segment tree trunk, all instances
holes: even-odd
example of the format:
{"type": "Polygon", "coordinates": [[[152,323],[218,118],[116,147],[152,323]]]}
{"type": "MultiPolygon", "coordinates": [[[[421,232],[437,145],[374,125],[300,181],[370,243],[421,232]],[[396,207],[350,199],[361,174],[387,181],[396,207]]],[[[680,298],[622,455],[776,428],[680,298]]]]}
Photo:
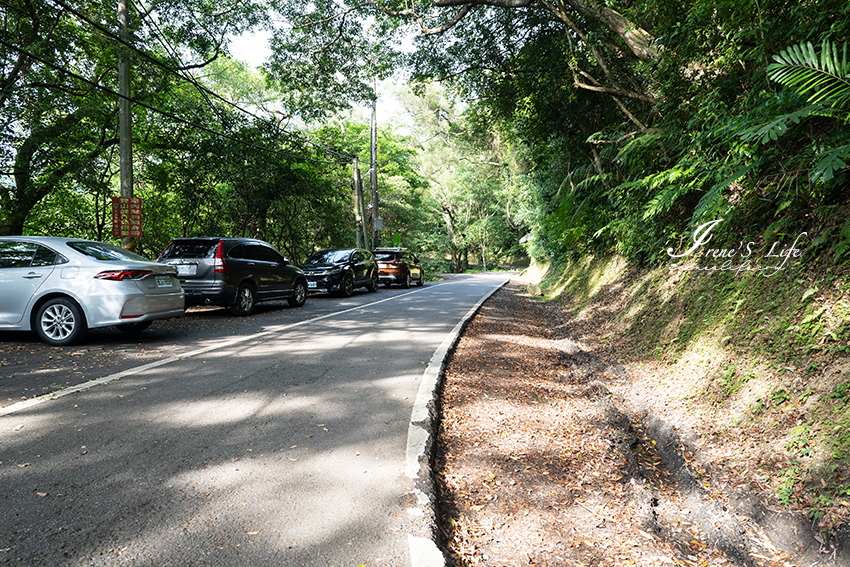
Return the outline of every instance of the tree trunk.
{"type": "Polygon", "coordinates": [[[449,206],[443,205],[440,211],[446,226],[447,236],[450,244],[451,262],[451,269],[452,273],[459,273],[460,269],[458,255],[458,251],[455,240],[454,215],[453,211],[449,206]]]}
{"type": "Polygon", "coordinates": [[[653,45],[653,38],[649,33],[626,18],[621,14],[607,6],[600,0],[566,0],[566,3],[579,13],[586,17],[597,21],[619,37],[640,60],[647,61],[654,59],[658,56],[658,51],[653,45]]]}
{"type": "MultiPolygon", "coordinates": [[[[660,54],[653,44],[653,38],[649,33],[607,5],[601,0],[543,0],[543,5],[557,17],[573,28],[576,14],[596,22],[621,38],[636,57],[645,62],[654,59],[660,54]]],[[[423,33],[430,34],[441,33],[454,26],[466,16],[474,6],[485,5],[509,9],[527,8],[533,5],[533,0],[436,0],[435,5],[439,7],[462,7],[463,9],[444,25],[437,28],[425,29],[420,20],[423,33]]],[[[417,13],[411,9],[395,12],[380,8],[388,14],[418,18],[417,13]]]]}

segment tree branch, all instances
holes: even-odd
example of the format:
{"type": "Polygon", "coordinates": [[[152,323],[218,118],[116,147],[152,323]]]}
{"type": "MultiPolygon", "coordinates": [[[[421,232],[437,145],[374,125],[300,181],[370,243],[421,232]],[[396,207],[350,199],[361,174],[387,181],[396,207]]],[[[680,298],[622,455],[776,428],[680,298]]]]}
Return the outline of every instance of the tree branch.
{"type": "Polygon", "coordinates": [[[198,69],[206,67],[214,61],[218,59],[220,52],[218,48],[217,48],[214,54],[210,58],[205,61],[199,63],[182,66],[179,67],[178,70],[183,71],[194,69],[198,69]]]}
{"type": "Polygon", "coordinates": [[[459,23],[475,6],[475,2],[461,2],[457,5],[462,5],[461,9],[447,22],[440,26],[433,28],[428,28],[413,8],[397,11],[386,9],[376,2],[372,2],[379,10],[388,15],[396,17],[398,16],[412,18],[417,22],[423,35],[439,35],[450,29],[459,23]]]}
{"type": "Polygon", "coordinates": [[[532,5],[537,0],[435,0],[434,4],[439,7],[454,7],[467,5],[470,6],[478,6],[483,5],[510,9],[528,7],[532,5]]]}
{"type": "Polygon", "coordinates": [[[626,134],[615,140],[588,140],[589,143],[599,145],[607,145],[618,144],[627,139],[636,135],[642,131],[633,131],[626,134]]]}
{"type": "Polygon", "coordinates": [[[615,96],[619,96],[652,104],[655,104],[659,101],[655,98],[650,96],[616,87],[606,87],[599,84],[594,78],[584,71],[576,70],[576,74],[584,77],[593,82],[594,86],[582,82],[576,77],[574,77],[574,82],[577,87],[587,90],[609,94],[615,96]]]}
{"type": "Polygon", "coordinates": [[[333,14],[332,16],[318,20],[308,20],[305,24],[292,28],[298,30],[326,23],[334,20],[340,17],[344,18],[351,12],[363,7],[363,6],[373,4],[373,2],[364,2],[351,7],[340,13],[333,14]]]}
{"type": "Polygon", "coordinates": [[[338,27],[338,32],[336,36],[331,41],[327,43],[319,50],[313,52],[314,55],[320,55],[337,42],[343,37],[344,33],[344,26],[346,18],[349,13],[356,8],[352,8],[345,11],[341,16],[341,20],[338,27]]]}

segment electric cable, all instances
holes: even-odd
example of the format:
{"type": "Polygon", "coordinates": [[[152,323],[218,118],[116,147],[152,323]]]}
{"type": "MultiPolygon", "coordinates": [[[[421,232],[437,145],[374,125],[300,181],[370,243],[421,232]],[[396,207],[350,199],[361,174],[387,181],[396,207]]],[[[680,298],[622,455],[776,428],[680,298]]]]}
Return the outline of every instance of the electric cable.
{"type": "Polygon", "coordinates": [[[256,119],[270,124],[277,130],[297,140],[307,143],[333,155],[351,161],[356,157],[341,153],[281,128],[273,122],[257,115],[228,100],[204,86],[194,79],[183,75],[158,59],[121,38],[113,32],[69,6],[62,0],[51,0],[51,2],[77,17],[112,39],[127,47],[147,60],[166,71],[191,84],[200,91],[215,98],[237,110],[246,114],[256,119]]]}
{"type": "Polygon", "coordinates": [[[137,99],[124,96],[110,88],[90,80],[80,75],[44,59],[26,50],[0,39],[0,45],[16,51],[40,63],[79,80],[101,91],[119,98],[128,100],[142,107],[164,116],[172,120],[208,133],[217,136],[227,139],[236,143],[299,161],[336,165],[350,165],[349,161],[342,162],[338,161],[320,160],[296,155],[265,147],[239,139],[231,135],[213,130],[209,128],[182,118],[172,113],[159,109],[137,99]]]}

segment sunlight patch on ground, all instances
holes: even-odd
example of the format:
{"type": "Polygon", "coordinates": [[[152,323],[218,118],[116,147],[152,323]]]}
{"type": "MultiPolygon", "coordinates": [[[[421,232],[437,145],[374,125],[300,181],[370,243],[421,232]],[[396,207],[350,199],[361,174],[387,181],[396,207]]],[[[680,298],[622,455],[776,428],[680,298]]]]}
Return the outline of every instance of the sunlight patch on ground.
{"type": "MultiPolygon", "coordinates": [[[[251,393],[240,393],[237,398],[232,394],[212,399],[196,400],[187,405],[184,400],[175,401],[161,406],[157,421],[173,426],[178,425],[189,427],[202,427],[241,422],[247,419],[263,413],[269,404],[268,396],[251,393]]],[[[277,408],[275,413],[284,412],[288,413],[303,410],[308,410],[320,401],[325,407],[329,402],[318,397],[297,396],[285,401],[277,400],[275,404],[277,408]]]]}

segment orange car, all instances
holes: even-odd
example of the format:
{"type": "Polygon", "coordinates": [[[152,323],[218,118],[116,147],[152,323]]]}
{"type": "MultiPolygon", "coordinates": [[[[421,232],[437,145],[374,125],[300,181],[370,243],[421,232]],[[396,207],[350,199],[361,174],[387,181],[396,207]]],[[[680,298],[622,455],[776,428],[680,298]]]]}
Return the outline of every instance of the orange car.
{"type": "Polygon", "coordinates": [[[421,287],[424,283],[424,270],[417,256],[405,248],[378,248],[373,251],[378,265],[378,274],[380,282],[387,286],[394,284],[400,284],[405,288],[409,288],[412,281],[421,287]]]}

